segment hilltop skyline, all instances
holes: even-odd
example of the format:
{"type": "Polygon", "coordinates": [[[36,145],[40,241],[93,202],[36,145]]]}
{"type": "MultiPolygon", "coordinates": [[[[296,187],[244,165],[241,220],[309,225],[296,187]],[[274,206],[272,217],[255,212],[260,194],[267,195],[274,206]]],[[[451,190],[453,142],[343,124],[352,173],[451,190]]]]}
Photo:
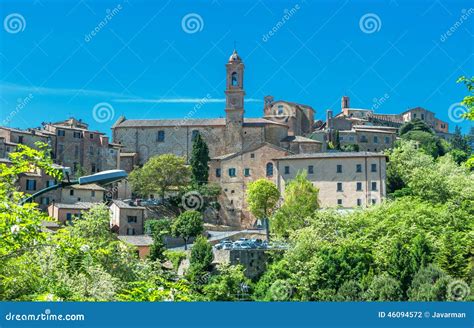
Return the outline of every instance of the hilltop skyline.
{"type": "Polygon", "coordinates": [[[453,1],[447,9],[441,0],[428,6],[402,1],[352,4],[348,1],[325,2],[259,2],[225,3],[221,2],[176,4],[169,1],[159,5],[143,2],[99,2],[32,3],[7,1],[0,6],[4,23],[0,36],[2,47],[0,58],[0,121],[11,127],[25,128],[39,126],[41,122],[58,121],[73,116],[89,123],[92,129],[110,133],[109,129],[121,114],[131,119],[183,118],[193,111],[193,118],[224,117],[225,62],[235,46],[246,65],[244,87],[246,92],[245,117],[261,117],[263,112],[263,97],[267,95],[312,106],[316,111],[316,119],[323,119],[329,107],[336,113],[340,111],[340,100],[343,95],[350,96],[353,108],[372,108],[381,113],[399,113],[409,108],[420,106],[432,111],[440,118],[449,122],[451,131],[459,124],[466,134],[472,124],[449,115],[449,109],[463,98],[467,91],[455,82],[460,75],[470,75],[473,64],[472,32],[474,11],[467,1],[453,1]],[[19,30],[8,31],[7,18],[14,13],[21,16],[19,30]],[[94,108],[103,103],[110,105],[111,114],[102,118],[94,116],[94,108]]]}

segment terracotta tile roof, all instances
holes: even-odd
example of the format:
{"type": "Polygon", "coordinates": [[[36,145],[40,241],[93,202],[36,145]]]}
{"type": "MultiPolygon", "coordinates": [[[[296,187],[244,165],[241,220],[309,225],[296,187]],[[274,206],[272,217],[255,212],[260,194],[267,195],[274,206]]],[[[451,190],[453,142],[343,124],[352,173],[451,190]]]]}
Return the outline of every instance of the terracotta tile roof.
{"type": "Polygon", "coordinates": [[[137,246],[149,246],[154,243],[153,242],[153,238],[147,235],[120,235],[119,234],[118,239],[124,242],[137,246]]]}
{"type": "Polygon", "coordinates": [[[120,208],[133,209],[140,209],[144,210],[147,208],[140,206],[131,205],[121,200],[112,200],[112,203],[116,205],[116,206],[120,208]]]}
{"type": "Polygon", "coordinates": [[[72,204],[60,203],[53,203],[49,206],[53,206],[56,207],[60,209],[85,209],[87,210],[93,207],[93,206],[101,204],[102,203],[83,202],[77,202],[72,204]]]}
{"type": "Polygon", "coordinates": [[[283,142],[288,142],[305,143],[322,143],[322,142],[308,138],[301,136],[288,136],[281,140],[283,142]]]}
{"type": "Polygon", "coordinates": [[[280,160],[304,159],[332,158],[349,158],[372,157],[387,157],[383,153],[367,152],[324,152],[320,153],[307,153],[291,155],[283,157],[277,158],[275,159],[280,160]]]}
{"type": "MultiPolygon", "coordinates": [[[[119,121],[114,124],[114,128],[121,127],[164,127],[187,126],[225,126],[225,118],[201,119],[186,119],[161,119],[127,120],[119,121]]],[[[244,118],[244,126],[262,126],[268,124],[286,126],[285,124],[280,123],[260,118],[244,118]]]]}
{"type": "Polygon", "coordinates": [[[87,190],[102,191],[106,191],[108,190],[96,184],[92,184],[80,185],[76,184],[78,185],[73,185],[69,187],[77,190],[87,190]]]}

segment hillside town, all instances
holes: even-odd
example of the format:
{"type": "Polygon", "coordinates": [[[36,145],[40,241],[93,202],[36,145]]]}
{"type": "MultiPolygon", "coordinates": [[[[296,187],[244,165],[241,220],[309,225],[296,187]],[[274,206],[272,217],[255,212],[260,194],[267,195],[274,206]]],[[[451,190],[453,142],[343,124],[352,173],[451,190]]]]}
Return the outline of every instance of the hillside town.
{"type": "MultiPolygon", "coordinates": [[[[448,123],[437,118],[434,112],[418,106],[390,114],[378,113],[376,108],[351,107],[351,98],[343,94],[340,109],[326,109],[323,120],[316,120],[316,110],[309,105],[265,96],[260,119],[245,116],[244,62],[235,49],[225,64],[226,77],[224,118],[131,119],[121,116],[113,124],[110,131],[93,131],[87,122],[75,117],[56,122],[44,122],[40,128],[20,129],[0,125],[0,151],[2,215],[7,223],[6,245],[0,254],[9,264],[4,270],[28,263],[48,277],[54,271],[68,270],[77,277],[71,280],[68,273],[48,279],[49,285],[24,282],[32,292],[25,292],[16,279],[27,279],[27,274],[4,281],[10,287],[1,289],[5,299],[102,300],[319,300],[453,300],[470,298],[468,282],[471,259],[468,247],[462,248],[469,233],[469,224],[452,223],[452,214],[460,222],[472,216],[472,136],[463,136],[458,126],[451,132],[448,123]],[[427,272],[435,274],[444,293],[440,294],[417,285],[427,272]],[[300,286],[301,270],[314,271],[307,286],[300,286]],[[460,284],[460,289],[454,292],[452,284],[460,284]]],[[[464,82],[471,91],[472,81],[464,78],[464,82]]]]}
{"type": "MultiPolygon", "coordinates": [[[[399,129],[403,124],[416,120],[422,121],[440,137],[447,140],[451,139],[448,123],[436,118],[435,113],[421,107],[415,107],[396,114],[381,114],[369,109],[351,107],[349,96],[342,96],[340,109],[337,113],[332,109],[327,109],[325,121],[315,120],[316,111],[311,106],[265,96],[261,118],[249,118],[244,116],[244,62],[235,49],[226,63],[225,118],[193,119],[128,119],[122,116],[111,127],[112,140],[107,136],[107,132],[90,130],[87,123],[72,117],[63,121],[43,123],[42,127],[23,130],[0,126],[0,161],[9,163],[8,154],[16,151],[18,144],[34,147],[37,141],[49,145],[56,168],[68,169],[72,176],[88,175],[107,170],[120,169],[130,173],[137,167],[141,167],[152,157],[167,154],[183,157],[188,165],[192,154],[193,142],[199,135],[209,148],[209,182],[221,187],[217,198],[219,210],[204,212],[204,222],[236,231],[255,228],[262,224],[251,214],[245,195],[249,184],[263,177],[275,184],[284,198],[285,185],[296,177],[298,172],[305,171],[312,184],[319,189],[319,207],[349,209],[370,206],[382,202],[387,195],[386,178],[387,157],[383,151],[392,148],[398,137],[399,129]]],[[[151,194],[145,199],[138,199],[127,180],[106,187],[95,184],[67,187],[46,193],[36,200],[41,208],[58,222],[56,228],[68,223],[99,202],[108,204],[111,214],[111,228],[119,235],[130,236],[132,242],[142,235],[141,243],[149,246],[152,240],[145,235],[144,224],[148,217],[152,217],[158,195],[151,194]]],[[[22,175],[18,182],[19,190],[29,195],[55,184],[54,179],[37,169],[22,175]]]]}

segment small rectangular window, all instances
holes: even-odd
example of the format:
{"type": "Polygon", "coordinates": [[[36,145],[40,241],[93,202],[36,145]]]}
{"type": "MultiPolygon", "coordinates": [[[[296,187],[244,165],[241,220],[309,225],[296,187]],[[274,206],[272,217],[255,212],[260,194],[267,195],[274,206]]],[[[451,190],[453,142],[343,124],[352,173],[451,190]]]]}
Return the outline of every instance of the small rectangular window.
{"type": "Polygon", "coordinates": [[[82,138],[82,133],[80,132],[73,132],[73,138],[80,138],[78,139],[82,138]]]}
{"type": "Polygon", "coordinates": [[[371,199],[371,204],[374,205],[376,204],[376,199],[372,198],[374,199],[371,199]]]}
{"type": "Polygon", "coordinates": [[[357,164],[356,167],[356,173],[361,173],[362,171],[362,165],[361,164],[357,164]]]}
{"type": "Polygon", "coordinates": [[[127,235],[135,235],[135,229],[133,228],[127,228],[127,235]]]}
{"type": "Polygon", "coordinates": [[[221,169],[220,168],[216,168],[215,173],[216,177],[221,177],[221,169]]]}
{"type": "Polygon", "coordinates": [[[343,191],[342,184],[343,183],[339,182],[337,184],[337,190],[338,192],[342,192],[343,191]]]}
{"type": "Polygon", "coordinates": [[[57,136],[65,136],[65,131],[63,130],[57,130],[57,136]]]}
{"type": "Polygon", "coordinates": [[[375,164],[371,164],[371,172],[377,172],[377,164],[373,163],[375,164]]]}
{"type": "Polygon", "coordinates": [[[255,154],[253,153],[251,153],[250,156],[250,158],[253,158],[251,159],[255,158],[255,154]]]}
{"type": "Polygon", "coordinates": [[[161,130],[159,132],[158,130],[157,137],[157,142],[164,142],[165,140],[165,131],[161,130]]]}
{"type": "Polygon", "coordinates": [[[36,189],[36,180],[28,180],[30,179],[26,180],[26,190],[31,191],[37,190],[36,189]]]}
{"type": "Polygon", "coordinates": [[[71,196],[75,195],[74,194],[74,190],[72,189],[70,189],[69,194],[71,196]]]}
{"type": "Polygon", "coordinates": [[[284,174],[290,174],[290,167],[289,166],[285,166],[284,169],[284,174]]]}
{"type": "Polygon", "coordinates": [[[377,182],[372,182],[371,185],[371,189],[372,191],[376,191],[377,189],[377,182]]]}
{"type": "Polygon", "coordinates": [[[49,198],[50,197],[41,197],[41,204],[44,205],[48,205],[50,201],[49,198]]]}
{"type": "Polygon", "coordinates": [[[338,199],[337,202],[338,205],[341,206],[343,205],[343,203],[342,199],[338,199]]]}
{"type": "Polygon", "coordinates": [[[313,174],[314,172],[314,166],[313,165],[309,165],[308,168],[308,174],[313,174]]]}
{"type": "Polygon", "coordinates": [[[374,143],[378,143],[378,137],[376,136],[374,136],[373,141],[374,139],[374,143]]]}
{"type": "Polygon", "coordinates": [[[91,132],[90,137],[91,140],[92,138],[93,140],[94,136],[91,132]]]}
{"type": "Polygon", "coordinates": [[[342,165],[338,164],[337,167],[337,173],[342,173],[342,165]]]}
{"type": "Polygon", "coordinates": [[[355,190],[359,191],[362,191],[362,183],[361,182],[357,182],[357,189],[355,190]]]}
{"type": "Polygon", "coordinates": [[[130,223],[137,223],[137,216],[127,216],[127,222],[130,223]]]}
{"type": "Polygon", "coordinates": [[[18,142],[19,144],[23,144],[24,140],[24,137],[23,136],[19,136],[18,138],[18,142]]]}
{"type": "Polygon", "coordinates": [[[199,135],[199,131],[197,130],[193,130],[192,132],[192,136],[191,138],[193,142],[197,137],[199,135]]]}
{"type": "Polygon", "coordinates": [[[362,200],[361,199],[357,199],[357,206],[362,206],[362,200]]]}
{"type": "Polygon", "coordinates": [[[95,197],[95,192],[93,189],[91,192],[91,197],[95,197]]]}
{"type": "Polygon", "coordinates": [[[244,176],[248,177],[249,175],[250,177],[250,169],[248,168],[244,168],[244,176]]]}
{"type": "Polygon", "coordinates": [[[385,138],[385,143],[388,144],[390,143],[390,139],[387,135],[385,138]]]}
{"type": "Polygon", "coordinates": [[[228,173],[230,177],[235,177],[236,175],[236,169],[234,168],[229,168],[228,171],[228,173]]]}

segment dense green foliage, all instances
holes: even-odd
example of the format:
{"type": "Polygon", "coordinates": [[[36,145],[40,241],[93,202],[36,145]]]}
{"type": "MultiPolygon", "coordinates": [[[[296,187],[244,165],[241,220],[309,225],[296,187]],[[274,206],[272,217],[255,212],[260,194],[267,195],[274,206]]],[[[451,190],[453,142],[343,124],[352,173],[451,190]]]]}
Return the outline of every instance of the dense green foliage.
{"type": "Polygon", "coordinates": [[[187,184],[190,178],[190,169],[185,163],[185,158],[170,154],[165,154],[150,158],[142,168],[137,168],[132,171],[129,176],[129,180],[132,185],[134,192],[140,196],[147,197],[154,194],[159,194],[163,200],[165,196],[165,193],[174,188],[176,189],[187,184]]]}
{"type": "Polygon", "coordinates": [[[203,223],[202,214],[196,211],[192,210],[191,211],[187,211],[179,215],[174,221],[172,225],[172,234],[176,237],[180,237],[184,239],[185,245],[185,251],[187,248],[187,244],[190,237],[196,237],[201,234],[204,230],[203,223]]]}
{"type": "Polygon", "coordinates": [[[287,237],[293,231],[305,226],[306,219],[312,215],[318,208],[318,189],[307,179],[306,170],[298,173],[296,177],[287,184],[285,190],[285,198],[282,205],[271,219],[271,228],[272,232],[279,236],[287,237]]]}
{"type": "Polygon", "coordinates": [[[248,185],[247,192],[247,201],[249,205],[249,210],[255,217],[260,218],[268,218],[273,212],[278,201],[280,197],[280,194],[276,186],[270,181],[266,179],[258,179],[248,185]]]}
{"type": "MultiPolygon", "coordinates": [[[[61,173],[53,169],[46,150],[33,150],[20,145],[20,152],[12,154],[12,166],[0,165],[0,300],[133,301],[192,300],[215,301],[255,300],[272,301],[310,300],[319,301],[396,301],[400,300],[437,301],[473,300],[474,229],[474,174],[465,163],[458,161],[452,151],[464,147],[460,138],[450,146],[448,154],[434,153],[417,141],[403,139],[388,153],[387,184],[390,198],[378,205],[347,212],[318,209],[318,191],[302,172],[286,185],[284,202],[277,209],[280,193],[270,181],[262,179],[250,184],[246,194],[252,213],[259,218],[270,217],[272,232],[288,244],[288,248],[272,252],[266,271],[252,282],[246,277],[244,267],[226,265],[214,266],[212,248],[205,237],[200,236],[204,230],[202,214],[198,211],[185,211],[174,219],[149,220],[145,230],[155,239],[148,259],[138,259],[136,248],[121,241],[110,230],[108,209],[99,205],[56,233],[42,232],[41,221],[50,219],[31,204],[17,205],[25,196],[15,190],[15,183],[19,174],[40,168],[57,179],[61,179],[61,173]],[[198,236],[190,252],[163,250],[162,237],[170,234],[182,238],[187,245],[189,238],[198,236]],[[190,264],[185,275],[178,275],[178,267],[188,257],[190,264]]],[[[418,133],[431,133],[412,128],[403,135],[418,133]]],[[[172,183],[163,188],[167,190],[178,185],[172,183]]],[[[187,188],[189,179],[180,181],[187,188]]],[[[173,164],[176,158],[169,158],[173,164]]]]}

